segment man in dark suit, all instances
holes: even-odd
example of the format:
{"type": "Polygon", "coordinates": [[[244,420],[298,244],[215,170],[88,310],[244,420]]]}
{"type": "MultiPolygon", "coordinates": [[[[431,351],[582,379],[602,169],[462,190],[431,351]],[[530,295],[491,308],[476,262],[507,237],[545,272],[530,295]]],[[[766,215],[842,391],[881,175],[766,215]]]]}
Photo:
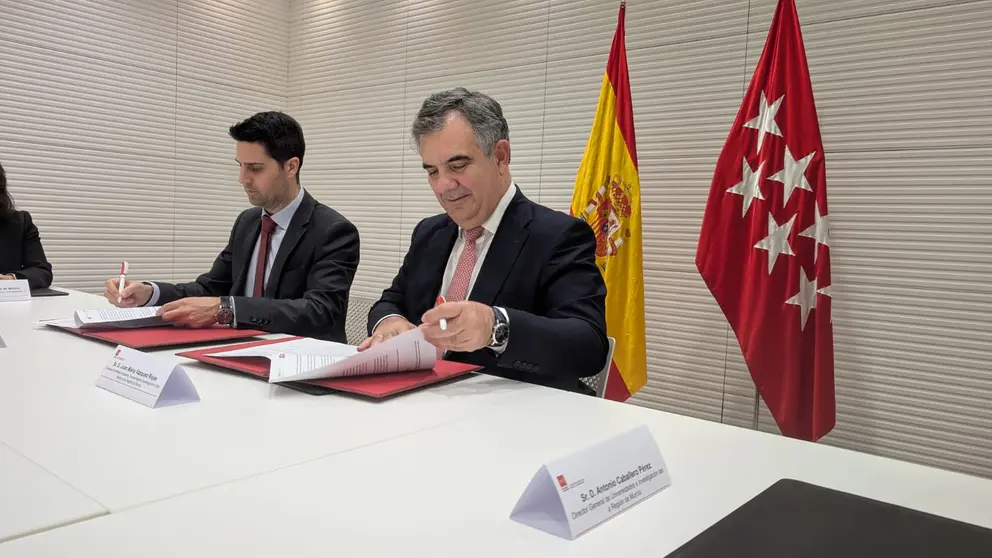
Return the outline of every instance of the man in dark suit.
{"type": "Polygon", "coordinates": [[[317,201],[299,185],[299,171],[303,161],[305,145],[301,127],[292,117],[278,112],[263,112],[231,127],[230,134],[236,141],[236,159],[240,166],[239,180],[254,208],[243,211],[236,220],[227,245],[216,259],[211,269],[191,283],[177,284],[131,281],[118,294],[118,277],[105,282],[105,298],[119,306],[163,305],[159,312],[165,321],[188,327],[203,327],[218,324],[346,342],[345,323],[349,293],[359,261],[359,234],[356,227],[339,213],[317,201]]]}
{"type": "Polygon", "coordinates": [[[499,104],[488,96],[460,88],[431,95],[423,104],[412,129],[430,184],[445,213],[422,220],[413,231],[411,245],[397,276],[370,311],[368,329],[370,337],[359,346],[362,350],[419,325],[428,341],[445,353],[445,358],[484,366],[487,373],[572,391],[591,393],[578,379],[594,375],[604,367],[608,351],[605,320],[605,284],[596,263],[594,233],[584,222],[530,201],[511,179],[508,127],[499,104]],[[446,301],[435,306],[439,295],[446,301]]]}
{"type": "Polygon", "coordinates": [[[52,267],[46,257],[40,238],[39,232],[28,212],[16,210],[12,198],[7,189],[7,181],[4,169],[0,165],[0,280],[27,280],[31,289],[47,288],[51,285],[53,277],[52,267]]]}

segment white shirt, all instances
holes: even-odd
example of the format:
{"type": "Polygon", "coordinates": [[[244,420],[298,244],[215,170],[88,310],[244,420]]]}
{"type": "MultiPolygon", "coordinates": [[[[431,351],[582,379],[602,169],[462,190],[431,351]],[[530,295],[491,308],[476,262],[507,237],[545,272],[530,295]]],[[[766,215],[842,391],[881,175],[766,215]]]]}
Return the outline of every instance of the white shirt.
{"type": "MultiPolygon", "coordinates": [[[[277,212],[270,215],[276,226],[270,237],[270,246],[266,260],[266,267],[264,275],[264,284],[267,285],[272,266],[279,251],[283,239],[294,216],[302,201],[305,190],[301,187],[299,192],[292,202],[277,212]]],[[[258,255],[260,249],[261,239],[261,233],[257,239],[249,263],[246,285],[243,295],[249,297],[253,295],[258,255]]]]}
{"type": "MultiPolygon", "coordinates": [[[[486,255],[507,208],[516,192],[517,186],[512,182],[490,216],[482,225],[484,232],[476,239],[477,259],[470,280],[467,293],[470,294],[484,262],[486,255]]],[[[459,228],[458,236],[450,253],[443,277],[439,296],[445,296],[450,286],[460,257],[465,247],[465,230],[459,228]]]]}
{"type": "MultiPolygon", "coordinates": [[[[304,197],[304,190],[301,186],[299,193],[290,204],[270,216],[276,225],[270,237],[270,247],[266,258],[265,281],[267,285],[271,269],[289,225],[292,220],[304,197]]],[[[249,261],[249,267],[247,273],[247,280],[243,294],[249,297],[253,295],[258,253],[260,247],[261,235],[260,233],[249,261]]],[[[150,282],[153,292],[146,306],[155,306],[160,298],[160,287],[154,282],[150,282]]],[[[261,220],[261,213],[259,213],[258,219],[261,220]]],[[[231,293],[232,297],[238,293],[231,293]]]]}

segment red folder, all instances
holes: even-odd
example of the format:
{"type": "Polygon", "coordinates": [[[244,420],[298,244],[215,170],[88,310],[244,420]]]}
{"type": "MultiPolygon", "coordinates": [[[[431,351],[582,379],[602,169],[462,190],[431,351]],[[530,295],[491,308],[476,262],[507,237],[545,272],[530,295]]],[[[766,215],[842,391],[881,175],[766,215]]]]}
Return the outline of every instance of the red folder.
{"type": "Polygon", "coordinates": [[[266,333],[262,331],[249,329],[237,329],[221,326],[196,329],[170,326],[112,330],[84,329],[56,326],[62,330],[82,336],[125,346],[135,349],[140,349],[222,341],[255,337],[266,333]]]}
{"type": "MultiPolygon", "coordinates": [[[[480,366],[449,361],[437,361],[433,370],[426,370],[311,380],[284,383],[289,387],[299,387],[292,384],[299,384],[352,393],[375,398],[383,398],[464,375],[482,369],[480,366]]],[[[300,337],[273,339],[177,353],[177,355],[193,359],[202,362],[245,373],[268,380],[270,360],[264,357],[222,357],[206,356],[212,353],[290,341],[300,337]]],[[[323,393],[323,390],[302,389],[311,394],[323,393]]]]}

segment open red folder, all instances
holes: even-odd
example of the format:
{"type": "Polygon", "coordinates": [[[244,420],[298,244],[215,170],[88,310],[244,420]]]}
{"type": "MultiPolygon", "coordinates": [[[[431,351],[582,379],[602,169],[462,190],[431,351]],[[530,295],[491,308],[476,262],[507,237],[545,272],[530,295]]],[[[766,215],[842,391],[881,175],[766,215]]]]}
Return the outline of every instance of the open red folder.
{"type": "MultiPolygon", "coordinates": [[[[347,392],[377,398],[383,398],[464,375],[481,369],[480,366],[449,361],[438,360],[432,370],[427,370],[319,379],[284,383],[289,387],[296,387],[294,384],[347,392]]],[[[291,337],[280,339],[259,341],[177,353],[177,355],[193,359],[202,362],[245,373],[268,380],[270,360],[265,357],[224,357],[208,356],[209,354],[263,345],[287,342],[300,337],[291,337]]],[[[323,390],[303,389],[309,393],[323,393],[323,390]]]]}
{"type": "Polygon", "coordinates": [[[150,348],[243,339],[264,335],[264,331],[248,329],[238,329],[220,326],[196,329],[170,326],[127,329],[82,329],[65,326],[54,326],[59,329],[82,336],[125,346],[135,349],[145,349],[150,348]]]}

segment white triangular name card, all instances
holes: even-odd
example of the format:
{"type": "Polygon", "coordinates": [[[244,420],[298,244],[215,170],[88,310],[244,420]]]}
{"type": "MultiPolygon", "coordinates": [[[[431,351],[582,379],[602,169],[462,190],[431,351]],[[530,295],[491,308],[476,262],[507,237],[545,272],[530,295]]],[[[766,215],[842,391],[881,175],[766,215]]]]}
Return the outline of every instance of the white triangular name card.
{"type": "Polygon", "coordinates": [[[511,519],[557,536],[568,539],[573,539],[671,485],[670,475],[656,443],[647,427],[642,426],[542,466],[529,483],[510,515],[511,519]]]}
{"type": "Polygon", "coordinates": [[[195,387],[176,357],[153,355],[118,345],[111,360],[106,366],[97,380],[96,385],[116,394],[152,408],[199,401],[199,397],[195,387]]]}
{"type": "Polygon", "coordinates": [[[0,280],[0,302],[31,301],[30,283],[26,280],[0,280]]]}

